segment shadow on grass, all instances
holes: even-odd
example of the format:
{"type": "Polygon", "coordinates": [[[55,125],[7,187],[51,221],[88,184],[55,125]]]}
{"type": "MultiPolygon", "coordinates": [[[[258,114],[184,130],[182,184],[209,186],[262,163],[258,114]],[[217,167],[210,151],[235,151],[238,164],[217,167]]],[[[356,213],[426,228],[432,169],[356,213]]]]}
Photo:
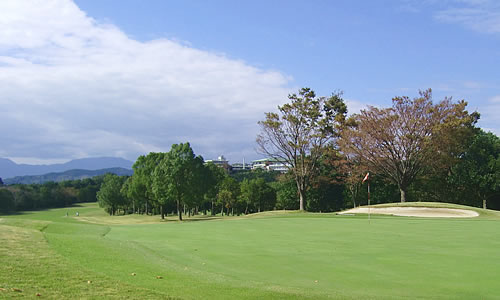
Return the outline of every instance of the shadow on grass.
{"type": "Polygon", "coordinates": [[[170,223],[173,222],[189,222],[206,221],[227,219],[231,218],[231,217],[211,216],[205,216],[185,217],[184,215],[182,221],[178,220],[178,216],[170,216],[164,219],[160,219],[160,222],[170,223]]]}

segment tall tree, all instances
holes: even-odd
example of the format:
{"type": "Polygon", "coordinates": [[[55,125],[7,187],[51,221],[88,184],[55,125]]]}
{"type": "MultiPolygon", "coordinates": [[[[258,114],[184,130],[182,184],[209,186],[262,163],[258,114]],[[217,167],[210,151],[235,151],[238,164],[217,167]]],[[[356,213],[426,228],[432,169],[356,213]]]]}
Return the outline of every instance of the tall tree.
{"type": "Polygon", "coordinates": [[[203,178],[205,174],[203,171],[203,158],[195,155],[189,143],[171,145],[171,149],[160,162],[153,172],[152,181],[152,189],[162,208],[168,201],[175,201],[177,208],[179,220],[182,220],[182,214],[181,205],[187,204],[188,205],[195,203],[197,200],[201,200],[205,191],[199,187],[204,187],[203,178]]]}
{"type": "Polygon", "coordinates": [[[104,207],[110,215],[114,215],[119,207],[125,204],[125,199],[121,193],[121,189],[125,178],[112,174],[108,174],[104,177],[104,181],[100,189],[97,193],[97,197],[98,201],[100,207],[104,207]]]}
{"type": "Polygon", "coordinates": [[[470,114],[465,110],[467,103],[463,100],[453,104],[450,98],[446,98],[435,105],[432,100],[432,90],[420,91],[420,96],[413,99],[405,96],[393,98],[393,104],[391,108],[380,109],[375,107],[371,107],[352,116],[352,125],[343,131],[341,142],[342,151],[350,158],[358,160],[365,165],[367,169],[384,175],[399,187],[401,203],[406,201],[406,193],[409,186],[424,168],[437,163],[441,163],[440,167],[451,162],[450,158],[460,153],[461,141],[455,137],[469,134],[480,115],[476,113],[470,114]]]}
{"type": "Polygon", "coordinates": [[[151,205],[156,202],[156,200],[152,185],[153,172],[166,155],[165,153],[156,153],[152,152],[145,156],[139,156],[133,166],[134,173],[130,185],[126,188],[130,196],[140,203],[144,203],[146,215],[147,215],[151,205]]]}
{"type": "Polygon", "coordinates": [[[347,108],[339,92],[327,97],[317,97],[314,91],[309,88],[302,88],[298,94],[292,94],[287,97],[291,102],[278,107],[279,113],[268,112],[264,121],[260,121],[261,132],[256,139],[261,153],[286,163],[295,180],[299,197],[299,209],[304,210],[305,195],[312,177],[316,171],[318,160],[322,156],[323,147],[334,142],[338,136],[340,127],[344,124],[347,108]]]}

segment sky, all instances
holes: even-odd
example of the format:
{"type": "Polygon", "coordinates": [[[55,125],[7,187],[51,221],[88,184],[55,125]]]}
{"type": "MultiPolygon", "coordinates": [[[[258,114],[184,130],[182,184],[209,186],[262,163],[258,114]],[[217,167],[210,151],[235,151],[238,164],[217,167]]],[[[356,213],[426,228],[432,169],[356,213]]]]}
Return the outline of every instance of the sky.
{"type": "Polygon", "coordinates": [[[326,96],[341,90],[350,114],[368,106],[389,107],[394,96],[417,97],[419,90],[432,88],[435,102],[447,97],[468,101],[468,110],[481,113],[480,127],[500,136],[500,0],[406,0],[346,1],[312,0],[308,1],[280,0],[267,1],[193,0],[0,0],[0,156],[21,163],[36,164],[62,162],[78,158],[109,156],[121,157],[134,161],[140,155],[169,150],[172,144],[189,142],[196,153],[209,160],[223,155],[232,162],[249,161],[263,157],[256,150],[255,140],[265,112],[276,111],[278,106],[287,102],[287,95],[303,87],[311,87],[319,95],[326,96]]]}

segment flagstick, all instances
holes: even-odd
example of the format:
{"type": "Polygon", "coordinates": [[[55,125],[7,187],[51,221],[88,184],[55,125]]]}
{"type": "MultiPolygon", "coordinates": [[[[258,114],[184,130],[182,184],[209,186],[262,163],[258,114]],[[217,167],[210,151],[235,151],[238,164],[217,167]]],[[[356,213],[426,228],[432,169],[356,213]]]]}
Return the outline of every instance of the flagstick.
{"type": "Polygon", "coordinates": [[[369,217],[369,224],[370,222],[371,216],[370,201],[370,185],[369,180],[367,185],[368,187],[368,201],[369,217]]]}

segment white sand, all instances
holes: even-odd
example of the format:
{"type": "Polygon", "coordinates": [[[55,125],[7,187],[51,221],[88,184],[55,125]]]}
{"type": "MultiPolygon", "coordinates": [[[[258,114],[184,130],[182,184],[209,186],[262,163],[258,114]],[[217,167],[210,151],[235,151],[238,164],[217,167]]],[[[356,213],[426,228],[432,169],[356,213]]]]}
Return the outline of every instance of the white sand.
{"type": "Polygon", "coordinates": [[[432,217],[455,218],[467,218],[480,216],[477,212],[470,210],[443,208],[417,207],[371,207],[373,208],[362,207],[356,208],[341,212],[338,214],[354,214],[358,213],[369,214],[369,210],[371,214],[379,214],[401,216],[424,217],[432,217]]]}

